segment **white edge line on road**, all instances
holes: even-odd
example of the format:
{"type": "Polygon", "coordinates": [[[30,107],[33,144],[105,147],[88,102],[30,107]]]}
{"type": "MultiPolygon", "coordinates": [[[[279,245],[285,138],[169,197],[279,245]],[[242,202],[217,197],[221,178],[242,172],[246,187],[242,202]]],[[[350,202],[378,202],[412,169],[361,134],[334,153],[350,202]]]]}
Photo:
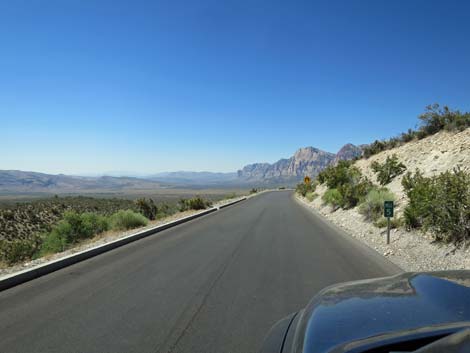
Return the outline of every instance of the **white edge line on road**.
{"type": "Polygon", "coordinates": [[[175,226],[214,212],[248,199],[248,197],[243,197],[238,199],[182,218],[131,234],[110,242],[93,247],[43,264],[11,274],[5,276],[0,278],[0,292],[7,289],[18,285],[61,269],[117,248],[159,232],[175,226]]]}

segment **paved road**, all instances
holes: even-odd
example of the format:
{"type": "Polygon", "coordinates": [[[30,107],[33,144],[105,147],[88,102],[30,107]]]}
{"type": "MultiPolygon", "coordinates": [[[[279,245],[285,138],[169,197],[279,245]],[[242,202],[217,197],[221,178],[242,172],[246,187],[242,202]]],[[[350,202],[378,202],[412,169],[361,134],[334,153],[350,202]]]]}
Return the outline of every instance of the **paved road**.
{"type": "Polygon", "coordinates": [[[314,294],[324,287],[337,282],[388,275],[398,272],[397,268],[364,246],[355,242],[296,202],[290,191],[264,194],[239,204],[190,222],[0,293],[0,352],[100,352],[248,353],[257,351],[266,332],[274,322],[291,312],[303,307],[314,294]]]}

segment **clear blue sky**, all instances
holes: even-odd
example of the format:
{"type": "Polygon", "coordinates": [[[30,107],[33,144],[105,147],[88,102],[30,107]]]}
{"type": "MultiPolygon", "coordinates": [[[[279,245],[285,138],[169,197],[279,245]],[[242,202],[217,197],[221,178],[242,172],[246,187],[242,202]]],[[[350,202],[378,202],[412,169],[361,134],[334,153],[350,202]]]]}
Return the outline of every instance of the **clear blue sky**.
{"type": "Polygon", "coordinates": [[[346,142],[358,144],[394,135],[416,125],[418,116],[427,104],[438,102],[462,110],[470,110],[470,1],[393,0],[302,1],[202,0],[192,1],[16,0],[0,2],[0,169],[18,169],[60,173],[87,174],[121,170],[145,173],[176,170],[233,171],[248,163],[262,161],[272,162],[291,155],[298,147],[311,145],[334,153],[346,142]]]}

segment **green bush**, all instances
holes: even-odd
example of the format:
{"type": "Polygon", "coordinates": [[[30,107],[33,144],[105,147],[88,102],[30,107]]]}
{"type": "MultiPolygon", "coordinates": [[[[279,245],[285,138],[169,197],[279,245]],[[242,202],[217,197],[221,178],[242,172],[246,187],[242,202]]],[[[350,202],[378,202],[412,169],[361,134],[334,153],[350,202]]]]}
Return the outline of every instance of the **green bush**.
{"type": "Polygon", "coordinates": [[[81,214],[74,212],[66,212],[64,215],[63,221],[59,222],[56,230],[65,237],[67,243],[74,243],[84,239],[90,238],[109,229],[109,223],[106,217],[98,215],[95,213],[89,212],[81,213],[81,214]]]}
{"type": "Polygon", "coordinates": [[[34,255],[37,251],[39,246],[39,239],[35,237],[31,239],[18,239],[10,241],[6,240],[0,240],[0,260],[10,265],[23,261],[30,260],[34,255]]]}
{"type": "Polygon", "coordinates": [[[364,200],[359,207],[359,212],[364,215],[366,220],[371,221],[378,221],[380,217],[382,217],[384,210],[384,201],[394,201],[395,199],[394,195],[388,189],[384,188],[372,188],[367,194],[364,200]]]}
{"type": "Polygon", "coordinates": [[[258,192],[258,189],[254,188],[253,187],[250,191],[250,194],[254,194],[258,192]]]}
{"type": "Polygon", "coordinates": [[[413,176],[411,172],[405,174],[402,180],[402,184],[404,191],[407,196],[409,201],[404,210],[404,215],[405,223],[408,228],[420,228],[424,223],[424,219],[431,217],[431,206],[433,195],[433,185],[431,178],[424,177],[420,171],[418,169],[413,176]]]}
{"type": "Polygon", "coordinates": [[[40,256],[43,256],[47,254],[53,253],[57,253],[66,250],[68,244],[67,239],[61,231],[56,228],[45,235],[42,242],[40,250],[40,256]]]}
{"type": "Polygon", "coordinates": [[[420,130],[427,136],[434,134],[444,129],[449,131],[453,131],[457,130],[462,131],[470,126],[470,113],[462,113],[457,110],[455,111],[446,106],[440,108],[439,104],[434,104],[426,107],[425,111],[426,112],[419,116],[421,123],[420,130]]]}
{"type": "Polygon", "coordinates": [[[406,143],[411,141],[415,139],[417,135],[416,131],[412,130],[413,129],[408,129],[408,131],[404,133],[401,134],[400,139],[402,142],[406,143]]]}
{"type": "Polygon", "coordinates": [[[206,200],[198,196],[190,199],[181,199],[179,202],[179,206],[181,211],[194,210],[200,210],[205,209],[212,206],[212,203],[208,200],[206,200]]]}
{"type": "Polygon", "coordinates": [[[320,184],[326,184],[328,188],[332,189],[344,184],[349,183],[351,179],[360,176],[360,172],[357,168],[352,166],[352,161],[340,160],[337,165],[333,166],[329,166],[317,175],[317,179],[320,184]]]}
{"type": "Polygon", "coordinates": [[[319,195],[311,191],[308,192],[307,192],[305,196],[308,201],[311,202],[319,195]]]}
{"type": "Polygon", "coordinates": [[[405,224],[410,228],[420,228],[431,231],[437,241],[460,243],[470,238],[470,174],[460,169],[454,169],[453,172],[448,171],[437,176],[431,177],[425,177],[417,170],[414,175],[408,173],[403,177],[402,184],[405,192],[409,200],[409,202],[404,211],[405,224]]]}
{"type": "Polygon", "coordinates": [[[335,210],[340,207],[343,203],[343,197],[341,193],[336,189],[328,189],[324,194],[322,197],[322,201],[323,200],[325,204],[331,205],[334,210],[335,210]]]}
{"type": "Polygon", "coordinates": [[[296,192],[302,196],[305,197],[307,193],[315,191],[317,184],[316,182],[305,183],[303,182],[296,185],[296,192]]]}
{"type": "Polygon", "coordinates": [[[369,158],[371,156],[381,152],[385,150],[387,146],[386,141],[382,141],[376,140],[374,142],[368,145],[363,148],[363,155],[365,158],[369,158]]]}
{"type": "Polygon", "coordinates": [[[342,208],[347,209],[352,208],[361,203],[367,194],[369,190],[374,186],[367,178],[363,177],[358,177],[352,180],[348,183],[339,186],[338,191],[342,194],[343,202],[341,206],[342,208]]]}
{"type": "Polygon", "coordinates": [[[131,210],[122,210],[117,212],[111,216],[111,225],[113,229],[120,230],[127,230],[144,226],[148,225],[148,219],[141,214],[135,212],[131,210]]]}
{"type": "MultiPolygon", "coordinates": [[[[335,189],[341,196],[341,201],[337,206],[347,209],[348,208],[354,207],[363,200],[369,190],[372,186],[372,183],[366,178],[362,176],[360,171],[357,167],[353,166],[351,161],[341,161],[335,166],[330,166],[323,171],[318,176],[318,181],[323,184],[326,184],[330,190],[335,189]]],[[[339,201],[339,198],[335,196],[335,201],[339,201]]]]}
{"type": "Polygon", "coordinates": [[[42,237],[42,243],[40,247],[40,255],[42,256],[49,253],[54,253],[64,251],[71,244],[77,243],[82,240],[89,238],[108,230],[110,226],[108,218],[91,212],[78,213],[74,212],[66,212],[63,219],[56,224],[49,233],[45,233],[42,237]]]}
{"type": "Polygon", "coordinates": [[[393,153],[392,157],[387,156],[386,160],[382,165],[375,160],[371,165],[372,170],[377,174],[377,180],[381,185],[385,185],[389,183],[397,176],[401,174],[406,170],[406,166],[399,161],[397,155],[393,153]]]}
{"type": "Polygon", "coordinates": [[[148,199],[144,198],[140,198],[135,201],[137,207],[140,213],[147,218],[151,220],[155,220],[157,216],[158,212],[158,209],[154,202],[151,198],[148,199]]]}

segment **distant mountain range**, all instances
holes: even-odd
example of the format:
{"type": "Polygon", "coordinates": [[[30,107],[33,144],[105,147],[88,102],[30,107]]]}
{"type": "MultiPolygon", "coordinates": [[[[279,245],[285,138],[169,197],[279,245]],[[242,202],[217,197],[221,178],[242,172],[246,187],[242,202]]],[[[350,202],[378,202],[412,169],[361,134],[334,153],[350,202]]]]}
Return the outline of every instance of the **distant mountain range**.
{"type": "Polygon", "coordinates": [[[362,154],[362,148],[351,144],[347,144],[341,148],[337,154],[330,153],[313,147],[309,147],[301,148],[295,152],[293,156],[287,159],[281,159],[273,164],[265,163],[256,163],[248,165],[239,170],[237,174],[240,179],[255,182],[267,182],[271,181],[292,183],[297,182],[306,176],[314,177],[322,170],[331,164],[335,164],[340,160],[352,159],[362,154]]]}
{"type": "Polygon", "coordinates": [[[62,193],[73,193],[86,191],[90,192],[97,191],[116,191],[127,190],[150,189],[161,188],[162,184],[155,181],[129,177],[112,177],[108,176],[96,177],[92,177],[70,176],[61,174],[55,175],[42,173],[13,170],[0,170],[0,193],[22,193],[39,192],[62,193]]]}
{"type": "Polygon", "coordinates": [[[340,149],[336,155],[313,147],[304,147],[296,151],[292,157],[280,160],[274,163],[256,163],[247,165],[235,173],[194,172],[182,171],[161,173],[140,177],[126,177],[104,176],[95,177],[87,176],[54,175],[42,173],[11,170],[0,170],[0,193],[7,194],[12,193],[34,193],[38,192],[57,193],[104,192],[119,192],[177,187],[193,188],[212,187],[242,187],[263,186],[292,185],[303,179],[306,175],[313,177],[329,165],[334,164],[343,159],[352,159],[362,154],[362,146],[347,144],[340,149]]]}

